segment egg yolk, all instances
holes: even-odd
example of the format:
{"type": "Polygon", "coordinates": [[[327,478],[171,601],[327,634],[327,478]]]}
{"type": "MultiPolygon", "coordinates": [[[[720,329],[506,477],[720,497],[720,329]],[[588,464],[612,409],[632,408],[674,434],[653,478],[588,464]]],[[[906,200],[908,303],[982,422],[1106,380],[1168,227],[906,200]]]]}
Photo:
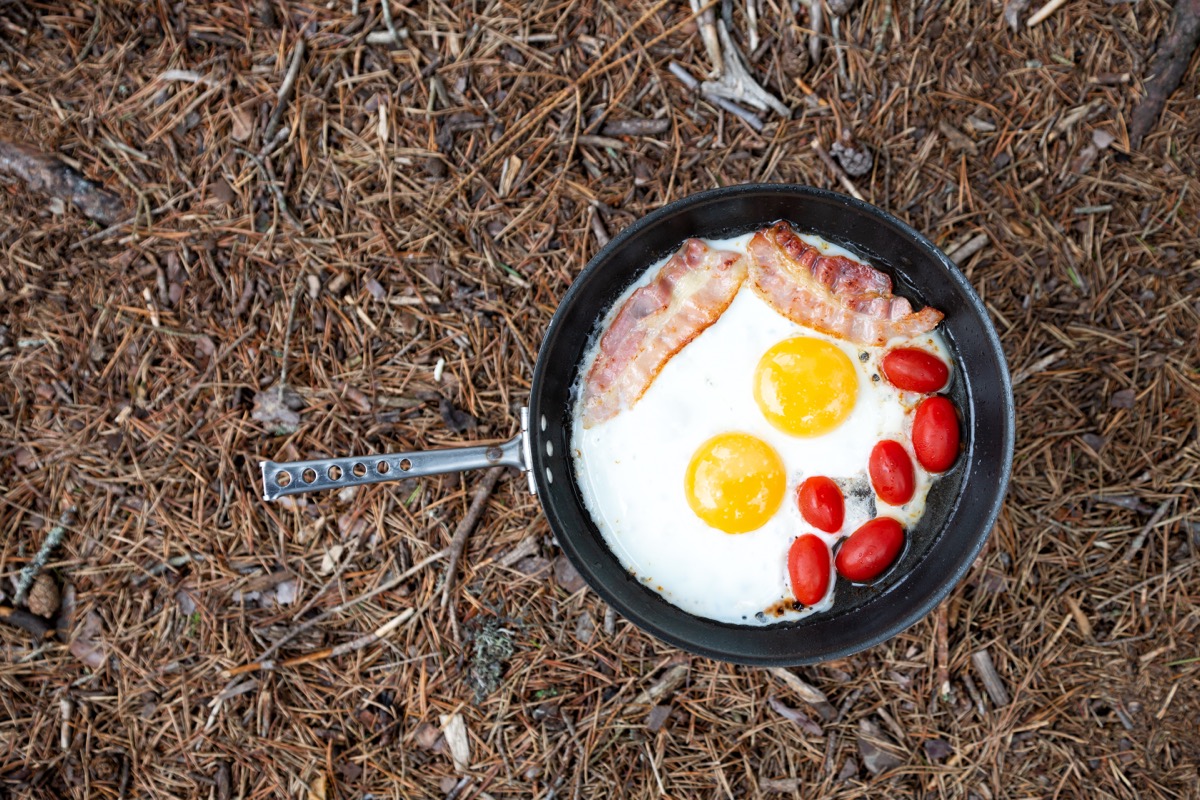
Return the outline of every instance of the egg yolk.
{"type": "Polygon", "coordinates": [[[791,435],[801,437],[816,437],[832,431],[848,417],[855,405],[858,389],[858,381],[853,363],[844,351],[827,341],[808,337],[795,337],[777,343],[762,356],[755,370],[754,379],[754,396],[764,416],[776,428],[791,435]]]}
{"type": "Polygon", "coordinates": [[[699,447],[690,461],[685,478],[685,486],[688,503],[699,518],[712,527],[730,534],[745,533],[761,527],[780,507],[785,491],[786,476],[783,463],[776,451],[764,441],[745,433],[724,433],[711,438],[699,447]]]}

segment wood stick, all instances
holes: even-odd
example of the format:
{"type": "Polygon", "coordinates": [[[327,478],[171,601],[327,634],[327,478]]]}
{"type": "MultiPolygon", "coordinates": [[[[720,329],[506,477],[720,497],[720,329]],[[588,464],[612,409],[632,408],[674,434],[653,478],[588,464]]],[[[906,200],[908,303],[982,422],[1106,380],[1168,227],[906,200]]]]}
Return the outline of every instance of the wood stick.
{"type": "Polygon", "coordinates": [[[948,624],[947,613],[949,600],[942,602],[937,609],[935,623],[936,651],[936,680],[935,697],[947,703],[951,698],[952,694],[949,674],[948,661],[948,624]]]}
{"type": "Polygon", "coordinates": [[[40,192],[73,204],[88,217],[104,225],[110,225],[122,218],[126,212],[125,202],[121,197],[88,180],[80,173],[57,158],[27,145],[4,141],[0,141],[0,175],[10,175],[21,179],[31,191],[40,192]]]}
{"type": "Polygon", "coordinates": [[[449,561],[446,572],[440,608],[446,608],[455,577],[455,573],[468,536],[474,528],[482,515],[488,499],[505,468],[500,465],[489,469],[476,488],[470,505],[466,514],[457,527],[450,543],[446,549],[449,554],[449,561]]]}
{"type": "Polygon", "coordinates": [[[287,72],[278,92],[276,105],[262,136],[264,142],[270,142],[280,122],[294,88],[306,47],[306,40],[302,37],[297,40],[287,72]]]}
{"type": "Polygon", "coordinates": [[[1010,702],[1010,698],[1002,680],[996,671],[990,654],[985,648],[972,654],[971,661],[977,671],[987,693],[997,707],[1005,706],[1010,702]]]}
{"type": "Polygon", "coordinates": [[[1148,522],[1130,544],[1123,556],[1122,561],[1126,563],[1130,562],[1143,545],[1148,535],[1160,522],[1170,508],[1174,498],[1169,498],[1160,504],[1148,522]]]}
{"type": "MultiPolygon", "coordinates": [[[[346,643],[288,659],[280,663],[279,667],[290,667],[336,657],[362,649],[372,643],[381,640],[413,616],[415,612],[413,608],[408,608],[376,630],[346,643]]],[[[273,669],[272,662],[266,662],[259,668],[264,669],[273,669]]]]}
{"type": "Polygon", "coordinates": [[[71,505],[60,517],[58,524],[50,530],[33,560],[21,572],[13,601],[14,605],[20,605],[24,603],[28,592],[38,576],[48,561],[51,554],[59,545],[76,512],[76,507],[71,505]]]}
{"type": "Polygon", "coordinates": [[[26,611],[8,606],[0,605],[0,621],[22,629],[31,634],[39,644],[55,634],[55,629],[40,617],[26,611]]]}
{"type": "MultiPolygon", "coordinates": [[[[448,549],[438,551],[397,576],[387,580],[374,589],[366,593],[327,610],[290,630],[262,654],[256,663],[268,660],[288,642],[334,615],[391,589],[437,560],[446,556],[448,549]]],[[[246,668],[252,665],[243,665],[223,672],[226,677],[233,677],[243,672],[252,671],[246,668]]]]}
{"type": "Polygon", "coordinates": [[[947,257],[956,263],[956,265],[960,265],[973,255],[983,249],[990,241],[990,236],[985,232],[976,235],[961,245],[957,246],[946,252],[947,257]]]}
{"type": "Polygon", "coordinates": [[[1041,23],[1054,13],[1059,8],[1065,4],[1066,0],[1050,0],[1046,4],[1031,16],[1026,22],[1026,26],[1031,28],[1041,23]]]}
{"type": "Polygon", "coordinates": [[[1137,149],[1158,119],[1168,98],[1178,87],[1185,73],[1193,52],[1200,43],[1200,0],[1176,0],[1169,27],[1169,32],[1161,34],[1157,43],[1154,57],[1146,72],[1145,95],[1132,112],[1130,123],[1130,144],[1137,149]]]}

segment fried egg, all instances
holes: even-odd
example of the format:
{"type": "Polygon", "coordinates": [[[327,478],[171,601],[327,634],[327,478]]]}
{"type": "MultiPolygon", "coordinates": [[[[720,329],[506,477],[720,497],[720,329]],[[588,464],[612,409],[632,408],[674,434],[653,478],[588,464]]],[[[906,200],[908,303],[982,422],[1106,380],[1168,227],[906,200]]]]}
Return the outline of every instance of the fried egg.
{"type": "MultiPolygon", "coordinates": [[[[904,507],[888,507],[875,496],[866,473],[872,447],[886,437],[901,441],[912,456],[907,414],[920,398],[898,390],[880,376],[879,359],[900,340],[883,347],[863,347],[790,322],[744,284],[722,316],[667,362],[640,400],[611,419],[585,429],[577,402],[572,442],[575,471],[583,501],[611,551],[631,574],[674,605],[696,616],[731,624],[762,625],[797,619],[832,606],[835,580],[822,603],[802,608],[792,598],[786,562],[789,545],[797,536],[814,532],[830,546],[878,514],[888,514],[909,528],[921,517],[931,478],[916,464],[916,493],[904,507]],[[847,502],[842,530],[828,534],[804,522],[795,500],[799,483],[816,474],[838,481],[847,502]]],[[[917,344],[951,364],[948,348],[936,332],[902,342],[917,344]]],[[[750,235],[707,242],[715,248],[745,252],[750,235]]],[[[664,261],[654,264],[613,306],[614,312],[634,290],[650,280],[664,261]]],[[[831,255],[857,256],[814,236],[804,239],[831,255]]],[[[579,372],[584,375],[597,354],[594,342],[579,372]]]]}

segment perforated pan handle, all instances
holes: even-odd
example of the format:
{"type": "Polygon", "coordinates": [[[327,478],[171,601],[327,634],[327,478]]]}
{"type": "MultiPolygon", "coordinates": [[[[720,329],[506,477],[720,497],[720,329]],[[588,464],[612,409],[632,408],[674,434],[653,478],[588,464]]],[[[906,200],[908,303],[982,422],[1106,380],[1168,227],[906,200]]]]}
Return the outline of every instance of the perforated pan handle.
{"type": "Polygon", "coordinates": [[[265,500],[271,501],[283,496],[368,484],[402,480],[406,478],[500,466],[514,466],[527,474],[531,493],[536,493],[536,486],[528,465],[531,461],[528,434],[528,409],[521,409],[522,433],[501,444],[343,458],[319,459],[278,463],[271,461],[260,462],[265,500]]]}

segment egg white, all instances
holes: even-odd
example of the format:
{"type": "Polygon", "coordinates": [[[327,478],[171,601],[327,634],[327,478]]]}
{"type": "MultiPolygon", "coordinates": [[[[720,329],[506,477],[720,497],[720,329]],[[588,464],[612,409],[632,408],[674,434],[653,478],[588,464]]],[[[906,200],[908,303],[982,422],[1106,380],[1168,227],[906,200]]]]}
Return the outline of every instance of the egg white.
{"type": "MultiPolygon", "coordinates": [[[[899,341],[882,348],[861,347],[786,320],[745,284],[722,316],[667,363],[637,405],[604,422],[584,430],[578,403],[574,414],[573,451],[577,478],[584,502],[610,549],[630,572],[671,603],[696,616],[734,624],[761,625],[797,619],[832,606],[835,581],[820,605],[795,610],[785,560],[793,538],[814,532],[830,546],[878,513],[895,517],[908,529],[921,517],[931,478],[914,462],[918,481],[914,498],[902,508],[889,507],[874,497],[866,473],[870,451],[880,439],[895,438],[912,454],[909,412],[921,396],[896,390],[879,375],[878,359],[899,341]],[[777,342],[798,335],[830,341],[848,355],[859,379],[855,408],[842,424],[822,437],[793,437],[768,424],[753,396],[753,375],[761,356],[777,342]],[[764,526],[752,532],[730,535],[707,525],[693,513],[686,500],[684,475],[696,448],[715,434],[737,431],[752,434],[773,446],[786,466],[787,484],[782,506],[764,526]],[[820,474],[842,482],[847,504],[843,529],[830,535],[804,522],[796,503],[796,489],[805,478],[820,474]]],[[[952,363],[940,335],[931,332],[913,341],[952,363]]],[[[710,246],[744,252],[750,235],[709,242],[710,246]]],[[[659,261],[616,302],[603,327],[634,289],[650,280],[661,265],[659,261]]],[[[856,256],[815,236],[804,239],[832,254],[856,256]]],[[[586,375],[598,348],[593,344],[580,373],[586,375]]]]}

